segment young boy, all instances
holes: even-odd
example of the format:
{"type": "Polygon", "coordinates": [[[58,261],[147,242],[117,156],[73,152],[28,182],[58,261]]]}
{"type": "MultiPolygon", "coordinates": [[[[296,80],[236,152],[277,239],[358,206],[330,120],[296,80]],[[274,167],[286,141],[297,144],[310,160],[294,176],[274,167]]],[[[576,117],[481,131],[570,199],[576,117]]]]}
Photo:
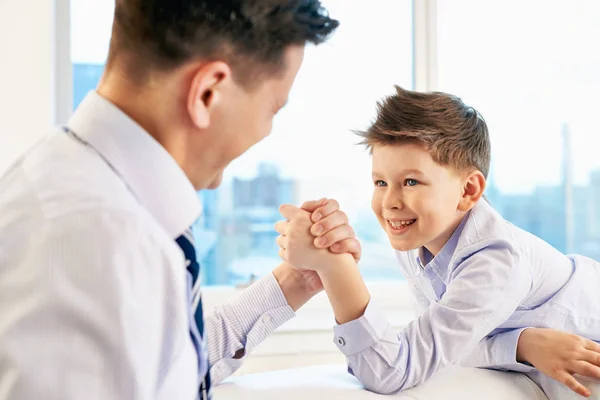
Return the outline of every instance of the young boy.
{"type": "Polygon", "coordinates": [[[394,393],[420,384],[445,365],[452,364],[526,372],[552,397],[564,399],[566,389],[540,372],[544,372],[585,396],[591,393],[571,376],[577,374],[600,378],[600,346],[592,341],[600,341],[600,263],[582,256],[565,256],[538,238],[506,222],[483,197],[490,161],[490,142],[486,125],[479,113],[456,97],[441,93],[416,93],[397,88],[397,93],[380,104],[377,120],[362,136],[372,154],[374,191],[371,205],[396,252],[402,271],[418,300],[420,316],[400,332],[393,331],[379,308],[373,304],[353,258],[348,255],[335,255],[314,246],[311,215],[292,206],[283,206],[281,212],[289,220],[277,224],[281,257],[299,268],[312,269],[318,272],[331,303],[338,323],[334,330],[336,344],[347,357],[349,369],[368,389],[381,393],[394,393]]]}

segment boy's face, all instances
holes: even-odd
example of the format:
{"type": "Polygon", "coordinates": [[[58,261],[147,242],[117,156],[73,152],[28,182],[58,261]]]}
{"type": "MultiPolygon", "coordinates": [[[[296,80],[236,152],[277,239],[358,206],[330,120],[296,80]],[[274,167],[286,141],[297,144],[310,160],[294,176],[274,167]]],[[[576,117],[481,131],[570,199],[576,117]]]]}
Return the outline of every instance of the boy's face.
{"type": "Polygon", "coordinates": [[[372,200],[372,208],[387,234],[394,249],[404,251],[425,247],[434,255],[438,253],[457,227],[465,213],[457,208],[463,196],[465,184],[464,179],[451,168],[441,166],[434,161],[428,151],[418,144],[401,144],[397,145],[374,146],[372,156],[372,169],[374,188],[372,200]]]}

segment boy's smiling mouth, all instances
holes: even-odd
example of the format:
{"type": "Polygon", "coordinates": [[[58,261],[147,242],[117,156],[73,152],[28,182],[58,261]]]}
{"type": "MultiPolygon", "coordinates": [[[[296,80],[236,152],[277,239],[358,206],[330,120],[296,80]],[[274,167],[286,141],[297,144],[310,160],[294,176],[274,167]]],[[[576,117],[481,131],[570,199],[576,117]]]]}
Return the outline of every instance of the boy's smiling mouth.
{"type": "Polygon", "coordinates": [[[410,227],[415,221],[416,223],[416,219],[407,219],[403,220],[397,219],[386,219],[389,228],[395,233],[399,233],[404,231],[410,227]]]}

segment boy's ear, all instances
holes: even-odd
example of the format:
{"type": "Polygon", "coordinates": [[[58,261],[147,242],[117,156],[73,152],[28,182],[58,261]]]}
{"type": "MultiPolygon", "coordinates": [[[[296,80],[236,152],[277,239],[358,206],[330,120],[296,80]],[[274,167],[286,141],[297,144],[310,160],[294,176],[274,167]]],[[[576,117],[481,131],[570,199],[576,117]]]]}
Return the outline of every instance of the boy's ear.
{"type": "Polygon", "coordinates": [[[461,199],[458,205],[458,210],[463,211],[470,211],[480,199],[483,196],[486,185],[486,180],[482,173],[478,169],[468,173],[465,180],[461,199]]]}

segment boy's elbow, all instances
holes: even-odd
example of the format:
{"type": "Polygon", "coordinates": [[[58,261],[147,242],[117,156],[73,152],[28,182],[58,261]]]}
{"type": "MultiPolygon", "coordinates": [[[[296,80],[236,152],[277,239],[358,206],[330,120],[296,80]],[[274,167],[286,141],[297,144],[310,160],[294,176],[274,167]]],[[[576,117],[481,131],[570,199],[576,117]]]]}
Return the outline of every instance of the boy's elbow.
{"type": "Polygon", "coordinates": [[[398,393],[398,392],[402,390],[398,387],[394,386],[389,386],[380,384],[376,384],[371,386],[369,385],[364,385],[366,389],[377,394],[386,395],[390,395],[398,393]]]}
{"type": "Polygon", "coordinates": [[[385,395],[395,394],[403,390],[408,389],[405,385],[406,383],[405,374],[397,369],[392,367],[388,367],[381,371],[374,371],[370,369],[359,375],[355,375],[364,387],[368,390],[375,393],[385,395]]]}

